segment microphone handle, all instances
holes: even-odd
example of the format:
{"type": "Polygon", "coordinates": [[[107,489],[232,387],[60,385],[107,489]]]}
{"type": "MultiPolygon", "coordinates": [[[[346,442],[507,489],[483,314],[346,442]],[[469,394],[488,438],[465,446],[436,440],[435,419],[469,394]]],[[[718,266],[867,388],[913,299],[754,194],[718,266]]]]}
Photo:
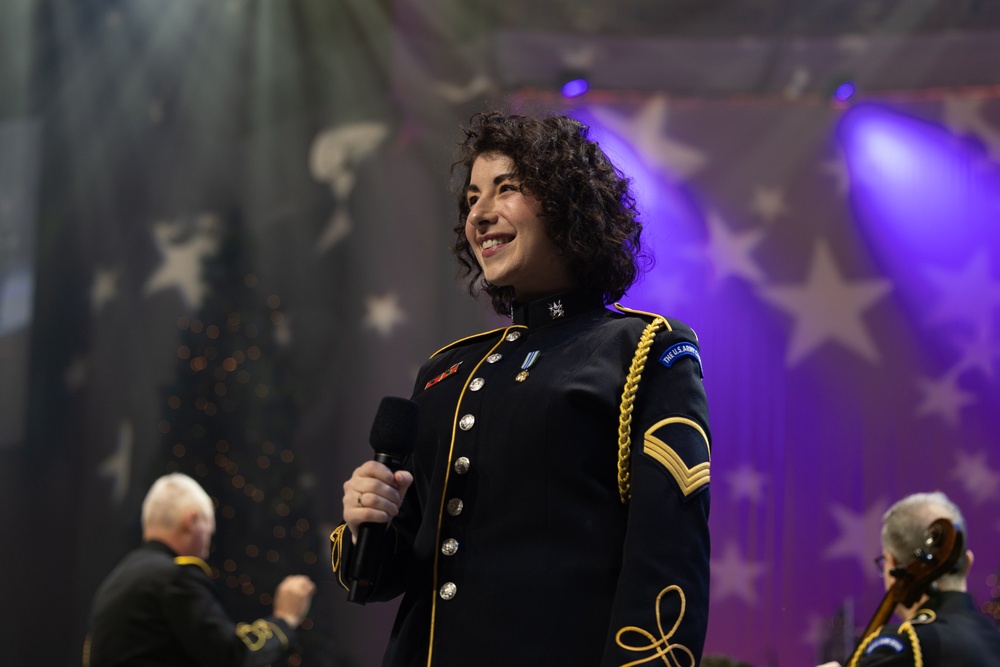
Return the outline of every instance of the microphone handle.
{"type": "MultiPolygon", "coordinates": [[[[379,565],[383,540],[388,527],[387,523],[367,522],[360,525],[349,574],[351,580],[348,593],[348,601],[363,605],[367,602],[374,584],[379,565]]],[[[394,472],[402,468],[406,458],[387,451],[376,451],[374,460],[385,465],[394,472]]]]}

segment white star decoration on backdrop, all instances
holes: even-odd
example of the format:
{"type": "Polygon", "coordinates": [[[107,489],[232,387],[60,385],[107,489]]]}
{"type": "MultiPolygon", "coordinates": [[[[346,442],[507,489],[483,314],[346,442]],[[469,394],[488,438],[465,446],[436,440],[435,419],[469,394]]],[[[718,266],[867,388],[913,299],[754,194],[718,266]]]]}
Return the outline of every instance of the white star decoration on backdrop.
{"type": "Polygon", "coordinates": [[[760,503],[764,499],[763,488],[767,477],[748,464],[744,464],[725,477],[730,489],[730,494],[733,500],[747,499],[755,505],[760,503]]]}
{"type": "Polygon", "coordinates": [[[165,108],[163,98],[152,98],[147,104],[147,117],[152,125],[159,125],[163,123],[165,116],[165,108]]]}
{"type": "Polygon", "coordinates": [[[75,356],[63,372],[63,378],[67,388],[71,391],[75,391],[82,387],[85,383],[89,374],[89,365],[86,359],[80,356],[75,356]]]}
{"type": "Polygon", "coordinates": [[[363,322],[365,328],[375,329],[383,338],[388,338],[392,333],[394,328],[399,324],[407,320],[406,314],[399,306],[398,296],[393,291],[381,296],[371,295],[365,298],[366,312],[363,322]]]}
{"type": "Polygon", "coordinates": [[[764,222],[770,224],[788,212],[788,206],[785,199],[784,190],[780,187],[757,186],[754,190],[751,202],[749,206],[750,210],[757,214],[764,222]]]}
{"type": "Polygon", "coordinates": [[[845,507],[836,504],[831,507],[831,512],[841,532],[839,538],[824,551],[825,558],[847,557],[855,559],[868,579],[878,579],[878,574],[872,560],[880,551],[881,518],[888,506],[884,499],[879,499],[860,515],[845,507]]]}
{"type": "Polygon", "coordinates": [[[356,177],[355,171],[359,163],[373,153],[389,133],[386,124],[377,122],[359,122],[327,129],[317,135],[310,148],[309,163],[310,173],[315,180],[329,185],[335,200],[335,209],[316,244],[317,252],[326,251],[350,233],[353,223],[347,211],[349,197],[355,185],[356,177]]]}
{"type": "Polygon", "coordinates": [[[859,56],[865,53],[868,49],[871,42],[870,38],[866,35],[858,33],[850,33],[839,36],[835,41],[838,48],[845,52],[855,56],[859,56]]]}
{"type": "Polygon", "coordinates": [[[587,71],[594,67],[595,62],[602,50],[593,43],[589,42],[560,49],[559,60],[564,68],[571,71],[587,71]]]}
{"type": "Polygon", "coordinates": [[[959,480],[965,490],[973,499],[977,505],[995,499],[1000,487],[1000,473],[993,470],[990,466],[985,452],[971,454],[958,450],[955,467],[949,477],[959,480]]]}
{"type": "Polygon", "coordinates": [[[915,409],[915,414],[920,417],[924,416],[937,415],[952,427],[958,427],[961,408],[967,406],[975,404],[977,400],[975,395],[961,389],[958,385],[959,374],[956,369],[952,369],[939,379],[916,378],[917,388],[923,395],[921,402],[915,409]]]}
{"type": "MultiPolygon", "coordinates": [[[[676,311],[680,305],[690,303],[692,299],[692,290],[687,284],[688,276],[679,271],[675,272],[657,271],[653,270],[646,273],[635,285],[641,285],[643,294],[652,295],[655,300],[645,303],[644,306],[661,312],[676,311]]],[[[689,256],[697,260],[704,260],[703,252],[691,252],[689,256]]]]}
{"type": "Polygon", "coordinates": [[[95,272],[90,293],[92,311],[99,312],[104,306],[104,305],[117,296],[117,283],[118,275],[117,271],[102,268],[98,268],[95,272]]]}
{"type": "Polygon", "coordinates": [[[863,321],[863,313],[892,289],[889,281],[882,279],[845,280],[835,263],[831,252],[825,241],[819,241],[816,246],[807,278],[800,286],[769,286],[761,288],[761,296],[789,313],[795,320],[786,359],[787,366],[793,366],[826,342],[837,342],[875,364],[880,360],[880,356],[863,321]]]}
{"type": "Polygon", "coordinates": [[[995,366],[1000,357],[1000,345],[995,344],[991,325],[977,327],[974,333],[969,337],[958,341],[961,357],[957,365],[957,372],[968,370],[980,372],[991,380],[995,374],[995,366]]]}
{"type": "Polygon", "coordinates": [[[961,96],[961,97],[950,95],[944,98],[943,115],[944,124],[955,134],[973,134],[981,140],[994,160],[1000,161],[1000,129],[992,127],[982,115],[982,107],[986,97],[961,96]]]}
{"type": "Polygon", "coordinates": [[[201,306],[208,289],[203,277],[203,266],[205,259],[216,254],[219,246],[220,221],[215,215],[206,214],[199,217],[192,232],[189,225],[174,221],[162,221],[153,224],[154,239],[163,257],[163,262],[153,275],[146,282],[145,293],[149,295],[165,289],[175,287],[180,290],[182,297],[189,308],[196,309],[201,306]]]}
{"type": "Polygon", "coordinates": [[[836,641],[841,645],[848,647],[853,647],[855,642],[855,634],[858,630],[855,626],[852,598],[847,598],[841,606],[832,614],[826,617],[813,613],[807,614],[806,629],[801,637],[802,643],[818,648],[829,645],[830,641],[836,641]]]}
{"type": "Polygon", "coordinates": [[[133,445],[133,428],[130,422],[125,421],[120,424],[116,450],[113,454],[101,463],[98,470],[101,476],[110,478],[112,482],[112,496],[116,504],[121,504],[128,489],[130,480],[131,460],[133,445]]]}
{"type": "Polygon", "coordinates": [[[708,228],[708,238],[705,252],[713,268],[713,282],[718,285],[729,276],[742,278],[755,285],[765,281],[765,276],[751,256],[752,252],[764,238],[764,231],[760,229],[752,229],[740,232],[733,232],[727,223],[717,213],[711,212],[705,217],[708,228]]]}
{"type": "Polygon", "coordinates": [[[658,94],[643,105],[633,119],[626,119],[619,115],[599,108],[593,110],[601,124],[625,140],[638,151],[651,167],[669,176],[674,180],[686,180],[700,171],[708,161],[706,155],[701,151],[683,144],[666,136],[663,132],[667,120],[669,107],[667,97],[658,94]]]}
{"type": "Polygon", "coordinates": [[[950,271],[930,266],[926,271],[928,277],[934,285],[938,294],[928,314],[930,323],[952,323],[958,321],[970,323],[978,327],[989,327],[992,322],[992,310],[1000,305],[1000,282],[993,279],[990,271],[988,250],[982,249],[973,256],[961,269],[950,271]]]}
{"type": "Polygon", "coordinates": [[[278,346],[284,348],[291,344],[292,340],[292,333],[288,315],[282,314],[274,324],[274,340],[278,346]]]}
{"type": "Polygon", "coordinates": [[[744,559],[739,552],[739,547],[733,542],[727,542],[724,548],[722,558],[711,559],[710,566],[712,574],[712,583],[710,595],[712,601],[718,602],[729,597],[737,597],[749,605],[756,605],[757,597],[754,587],[755,581],[764,571],[762,564],[744,559]]]}
{"type": "Polygon", "coordinates": [[[798,99],[805,91],[807,85],[811,79],[811,74],[808,68],[803,66],[797,66],[791,74],[783,90],[785,97],[790,100],[798,99]]]}
{"type": "Polygon", "coordinates": [[[829,620],[817,614],[809,614],[805,631],[802,637],[802,642],[811,646],[820,646],[827,638],[828,633],[827,628],[829,620]]]}
{"type": "Polygon", "coordinates": [[[497,87],[493,80],[485,73],[479,73],[464,85],[460,86],[444,81],[436,81],[432,83],[432,88],[441,98],[450,103],[457,105],[469,102],[479,97],[495,91],[497,87]]]}
{"type": "Polygon", "coordinates": [[[850,173],[843,153],[839,153],[837,157],[833,159],[825,161],[820,165],[820,170],[833,178],[837,192],[846,197],[850,191],[850,173]]]}

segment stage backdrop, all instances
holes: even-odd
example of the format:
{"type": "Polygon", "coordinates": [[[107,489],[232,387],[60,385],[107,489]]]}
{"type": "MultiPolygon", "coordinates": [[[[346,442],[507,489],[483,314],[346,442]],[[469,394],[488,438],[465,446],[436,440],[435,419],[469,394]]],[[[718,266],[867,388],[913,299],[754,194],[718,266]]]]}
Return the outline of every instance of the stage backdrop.
{"type": "Polygon", "coordinates": [[[1000,522],[996,512],[1000,476],[1000,96],[994,33],[900,42],[861,39],[791,45],[769,60],[754,42],[590,40],[584,49],[561,36],[503,32],[491,3],[366,0],[21,0],[0,10],[5,55],[0,73],[0,367],[4,371],[0,479],[10,661],[19,664],[76,664],[83,643],[88,603],[99,581],[138,539],[138,504],[152,479],[174,469],[199,478],[218,502],[219,528],[211,563],[234,614],[246,620],[266,611],[275,582],[290,572],[307,572],[320,582],[301,665],[377,665],[395,605],[351,606],[329,573],[328,535],[339,520],[342,483],[369,454],[367,430],[382,395],[408,395],[417,367],[438,346],[500,322],[458,285],[448,249],[457,215],[447,172],[461,123],[486,106],[570,114],[582,120],[634,183],[657,265],[623,302],[688,321],[700,335],[712,421],[712,598],[707,653],[725,653],[761,667],[799,666],[842,657],[882,596],[875,565],[880,516],[892,501],[914,491],[942,489],[965,509],[975,561],[970,590],[983,611],[999,617],[1000,522]],[[599,75],[591,94],[565,101],[553,91],[558,70],[574,57],[599,75]],[[833,60],[849,61],[857,88],[832,100],[833,60]]]}

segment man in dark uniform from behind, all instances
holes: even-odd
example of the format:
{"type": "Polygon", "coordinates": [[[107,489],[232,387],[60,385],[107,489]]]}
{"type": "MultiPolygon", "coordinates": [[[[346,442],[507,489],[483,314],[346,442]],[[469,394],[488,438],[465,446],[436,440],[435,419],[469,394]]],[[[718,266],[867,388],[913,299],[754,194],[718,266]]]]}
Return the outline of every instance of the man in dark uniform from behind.
{"type": "Polygon", "coordinates": [[[275,590],[272,615],[249,623],[234,624],[220,602],[206,562],[215,525],[213,502],[199,484],[188,476],[176,473],[159,478],[151,487],[142,505],[143,545],[126,555],[100,586],[93,601],[83,659],[84,667],[138,666],[195,666],[264,665],[285,656],[294,643],[295,630],[308,612],[316,585],[305,575],[287,576],[275,590]]]}
{"type": "MultiPolygon", "coordinates": [[[[903,622],[897,625],[888,624],[868,637],[862,638],[862,649],[850,667],[1000,667],[1000,630],[983,614],[977,610],[967,590],[967,575],[973,561],[973,553],[967,549],[956,566],[956,571],[940,576],[931,591],[911,607],[896,606],[896,614],[903,622]]],[[[965,529],[965,523],[959,508],[942,492],[912,494],[897,502],[884,514],[881,538],[883,548],[882,565],[886,591],[896,582],[891,570],[909,565],[924,541],[928,526],[937,519],[946,518],[965,529]]],[[[836,666],[835,661],[821,667],[836,666]]]]}

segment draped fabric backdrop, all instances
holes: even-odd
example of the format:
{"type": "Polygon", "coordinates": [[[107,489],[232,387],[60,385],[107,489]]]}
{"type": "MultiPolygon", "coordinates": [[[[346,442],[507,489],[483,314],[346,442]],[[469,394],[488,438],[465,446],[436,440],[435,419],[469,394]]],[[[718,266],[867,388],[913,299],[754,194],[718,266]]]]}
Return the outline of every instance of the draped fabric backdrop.
{"type": "Polygon", "coordinates": [[[712,602],[707,651],[773,667],[842,658],[882,595],[875,567],[880,515],[894,499],[915,491],[943,489],[965,510],[975,559],[970,591],[983,610],[1000,619],[1000,522],[996,514],[1000,469],[1000,38],[996,31],[787,40],[630,38],[523,29],[492,3],[445,0],[15,0],[0,7],[0,481],[9,660],[13,664],[77,664],[91,595],[118,558],[139,540],[138,507],[150,481],[170,469],[196,475],[218,502],[219,527],[211,562],[228,603],[242,620],[262,614],[281,575],[305,571],[320,582],[301,665],[376,665],[395,605],[351,606],[329,573],[327,536],[340,519],[341,484],[369,454],[367,430],[382,395],[408,395],[417,368],[433,349],[500,321],[458,283],[448,248],[457,218],[447,173],[461,123],[488,105],[580,117],[634,183],[657,265],[624,299],[625,305],[682,318],[700,334],[713,431],[712,602]],[[570,102],[555,93],[555,78],[569,65],[592,72],[594,91],[570,102]],[[830,100],[831,85],[852,76],[859,92],[842,104],[830,100]]]}

